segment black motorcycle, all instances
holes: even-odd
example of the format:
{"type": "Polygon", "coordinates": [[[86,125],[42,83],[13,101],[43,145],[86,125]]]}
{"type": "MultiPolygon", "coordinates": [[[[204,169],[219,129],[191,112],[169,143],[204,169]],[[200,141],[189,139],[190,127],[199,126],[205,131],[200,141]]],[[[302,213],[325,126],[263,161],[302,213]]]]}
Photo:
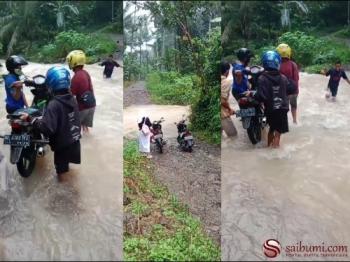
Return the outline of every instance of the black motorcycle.
{"type": "MultiPolygon", "coordinates": [[[[236,117],[240,117],[242,122],[243,128],[247,130],[247,133],[250,140],[254,145],[261,141],[261,135],[262,131],[266,125],[266,117],[265,117],[263,105],[252,97],[246,97],[243,95],[238,101],[240,109],[236,111],[236,117]]],[[[263,67],[257,66],[252,66],[250,69],[249,80],[252,86],[251,91],[257,91],[258,78],[264,71],[263,67]]]]}
{"type": "Polygon", "coordinates": [[[163,147],[165,143],[164,139],[163,138],[163,134],[162,127],[161,123],[165,121],[163,117],[159,120],[155,121],[153,121],[152,126],[153,140],[156,145],[157,148],[159,153],[163,153],[163,147]]]}
{"type": "Polygon", "coordinates": [[[192,133],[188,130],[187,123],[186,125],[187,117],[186,119],[184,114],[183,117],[183,118],[180,122],[176,123],[177,122],[174,123],[177,127],[178,134],[177,138],[177,142],[179,143],[181,149],[186,152],[192,152],[193,150],[194,140],[193,142],[193,137],[192,133]]]}
{"type": "Polygon", "coordinates": [[[45,108],[51,97],[50,93],[45,84],[45,77],[41,75],[37,75],[31,80],[27,79],[23,81],[26,86],[31,88],[31,91],[34,96],[32,104],[29,108],[16,110],[14,113],[6,115],[9,120],[9,124],[11,127],[11,134],[9,135],[1,136],[4,140],[4,144],[11,146],[10,153],[10,162],[17,165],[18,172],[23,177],[29,177],[34,169],[37,157],[43,157],[45,154],[45,147],[49,141],[38,130],[34,129],[32,124],[26,120],[21,119],[22,114],[25,113],[33,118],[40,117],[43,115],[45,108]]]}

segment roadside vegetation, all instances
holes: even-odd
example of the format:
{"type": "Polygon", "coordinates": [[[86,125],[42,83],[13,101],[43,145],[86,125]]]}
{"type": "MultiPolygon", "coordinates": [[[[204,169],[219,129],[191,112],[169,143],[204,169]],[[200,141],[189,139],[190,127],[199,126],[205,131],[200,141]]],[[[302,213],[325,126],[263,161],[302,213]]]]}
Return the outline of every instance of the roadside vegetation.
{"type": "Polygon", "coordinates": [[[78,1],[74,2],[64,1],[6,1],[0,3],[0,57],[5,58],[16,53],[25,56],[29,61],[48,63],[61,62],[72,49],[82,49],[87,55],[88,59],[88,63],[94,63],[110,54],[113,54],[117,49],[116,38],[112,35],[122,34],[122,8],[123,10],[122,2],[116,1],[78,1]]]}
{"type": "Polygon", "coordinates": [[[216,243],[206,235],[199,220],[190,214],[188,208],[184,205],[162,185],[156,181],[153,175],[154,168],[152,162],[139,154],[137,142],[130,140],[124,142],[124,206],[124,260],[129,261],[220,261],[220,249],[216,243]]]}
{"type": "Polygon", "coordinates": [[[221,125],[219,112],[220,108],[219,67],[221,56],[221,33],[220,22],[213,22],[221,14],[221,7],[220,2],[185,1],[173,2],[162,1],[140,2],[132,3],[128,1],[124,10],[124,33],[126,44],[129,48],[124,57],[124,80],[130,81],[146,80],[146,87],[150,94],[153,103],[158,104],[190,105],[192,110],[190,119],[192,131],[205,141],[216,144],[221,144],[221,125]],[[155,29],[152,33],[146,25],[150,23],[150,17],[154,18],[155,29]],[[141,9],[148,10],[152,16],[139,16],[137,11],[141,9]]]}
{"type": "Polygon", "coordinates": [[[275,2],[267,1],[240,1],[232,2],[224,1],[223,16],[223,32],[222,39],[224,50],[223,56],[229,61],[235,60],[234,52],[239,48],[244,46],[252,49],[255,54],[255,59],[252,63],[260,63],[260,58],[264,50],[275,49],[279,43],[287,43],[292,49],[292,57],[302,70],[311,73],[320,73],[321,69],[328,68],[334,64],[337,60],[341,60],[344,65],[350,65],[350,42],[346,39],[350,36],[349,30],[348,3],[345,1],[279,1],[275,2]],[[240,10],[239,15],[234,17],[230,15],[233,10],[240,10]],[[237,21],[244,19],[244,24],[237,21]],[[334,17],[335,12],[338,16],[334,17]]]}

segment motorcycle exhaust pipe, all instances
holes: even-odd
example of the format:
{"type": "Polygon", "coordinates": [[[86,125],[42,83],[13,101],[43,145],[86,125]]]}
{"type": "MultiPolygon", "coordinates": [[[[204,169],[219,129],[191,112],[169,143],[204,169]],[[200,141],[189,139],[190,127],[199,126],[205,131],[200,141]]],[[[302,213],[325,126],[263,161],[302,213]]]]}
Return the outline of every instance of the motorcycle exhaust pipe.
{"type": "Polygon", "coordinates": [[[39,147],[37,152],[37,156],[40,157],[44,157],[45,155],[45,151],[43,147],[39,147]]]}

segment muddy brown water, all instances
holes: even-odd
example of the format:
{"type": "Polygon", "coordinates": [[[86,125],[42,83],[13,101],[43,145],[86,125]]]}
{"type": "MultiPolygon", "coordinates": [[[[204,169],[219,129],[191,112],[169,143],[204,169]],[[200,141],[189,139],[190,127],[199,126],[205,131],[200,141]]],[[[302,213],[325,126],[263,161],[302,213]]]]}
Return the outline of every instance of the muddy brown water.
{"type": "MultiPolygon", "coordinates": [[[[65,182],[58,182],[56,176],[53,164],[53,155],[49,148],[45,157],[38,160],[33,174],[28,178],[20,177],[15,167],[8,162],[9,156],[9,147],[4,145],[0,142],[0,150],[5,156],[5,164],[8,171],[8,181],[7,192],[0,191],[0,260],[122,260],[122,254],[122,86],[123,76],[122,71],[119,67],[114,73],[112,79],[102,79],[102,67],[95,64],[86,66],[87,70],[91,75],[96,95],[97,105],[94,121],[94,127],[90,134],[84,135],[81,141],[82,165],[71,165],[71,170],[65,177],[65,182]]],[[[6,114],[4,101],[5,91],[1,83],[0,94],[1,106],[0,113],[0,134],[7,134],[11,131],[5,118],[6,114]]],[[[45,74],[50,65],[31,63],[23,69],[25,75],[33,76],[37,74],[45,74]]],[[[25,89],[28,99],[32,97],[29,91],[25,89]]]]}
{"type": "MultiPolygon", "coordinates": [[[[325,76],[301,73],[301,85],[299,99],[299,122],[297,126],[293,125],[289,112],[290,132],[282,136],[281,149],[266,149],[266,140],[256,146],[252,146],[240,121],[233,117],[234,122],[238,130],[238,138],[232,139],[223,136],[222,151],[222,260],[267,260],[262,251],[262,245],[268,239],[273,238],[278,240],[283,247],[295,244],[302,240],[302,244],[319,245],[347,245],[349,251],[350,243],[350,207],[348,203],[350,198],[350,164],[349,160],[350,152],[350,135],[349,131],[350,121],[349,113],[350,109],[350,87],[343,79],[340,83],[337,102],[333,103],[325,100],[325,89],[328,80],[325,76]]],[[[283,252],[276,260],[348,260],[348,258],[330,257],[299,257],[289,258],[283,252]]],[[[233,101],[233,108],[239,108],[233,101]]]]}

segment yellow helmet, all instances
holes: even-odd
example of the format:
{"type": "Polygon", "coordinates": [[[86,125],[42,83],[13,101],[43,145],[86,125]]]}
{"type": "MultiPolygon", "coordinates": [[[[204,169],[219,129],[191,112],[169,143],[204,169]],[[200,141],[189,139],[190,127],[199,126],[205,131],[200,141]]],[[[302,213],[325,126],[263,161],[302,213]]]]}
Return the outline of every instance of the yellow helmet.
{"type": "Polygon", "coordinates": [[[80,50],[73,50],[68,54],[66,58],[66,62],[68,63],[70,69],[74,69],[77,66],[81,66],[85,65],[86,61],[86,57],[84,52],[80,50]]]}
{"type": "Polygon", "coordinates": [[[276,50],[280,55],[282,58],[289,58],[290,60],[292,50],[291,49],[288,44],[280,43],[282,44],[279,44],[277,48],[276,49],[276,50]]]}

